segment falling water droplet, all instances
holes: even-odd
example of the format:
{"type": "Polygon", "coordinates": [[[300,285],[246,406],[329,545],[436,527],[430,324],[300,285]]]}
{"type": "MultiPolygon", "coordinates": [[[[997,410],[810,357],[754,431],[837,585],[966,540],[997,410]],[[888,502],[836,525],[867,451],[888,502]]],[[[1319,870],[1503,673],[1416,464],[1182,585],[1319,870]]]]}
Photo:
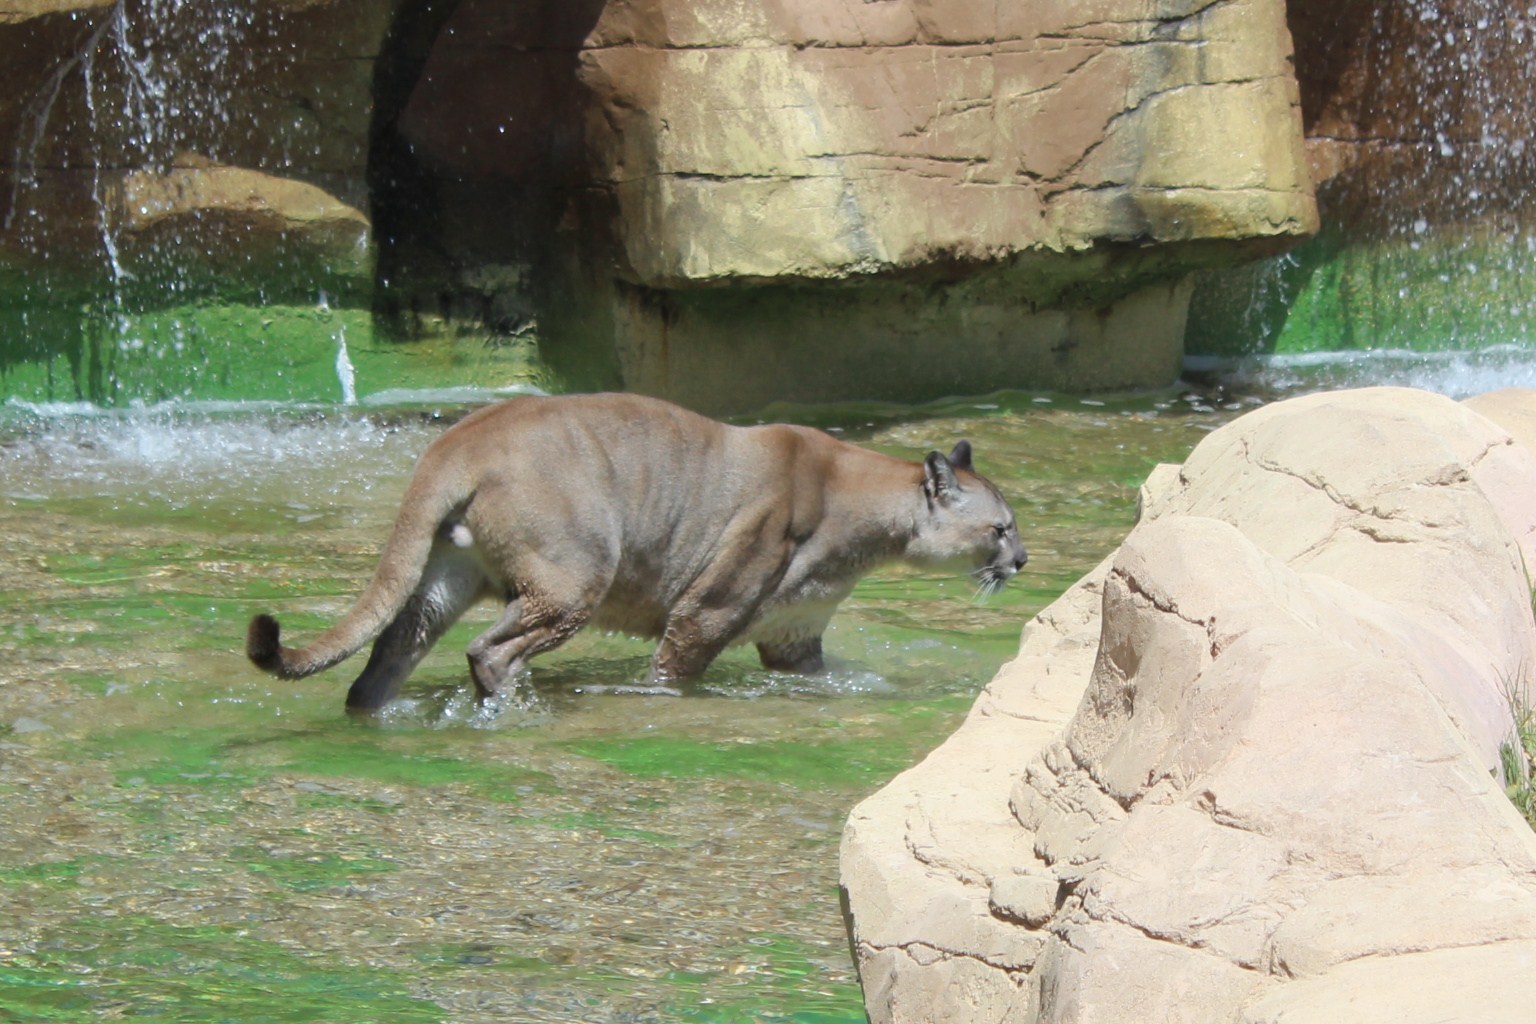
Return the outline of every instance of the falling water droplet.
{"type": "Polygon", "coordinates": [[[355,405],[357,401],[355,381],[355,369],[349,357],[345,336],[345,328],[343,324],[337,330],[338,348],[336,362],[336,370],[341,389],[343,405],[355,405]]]}

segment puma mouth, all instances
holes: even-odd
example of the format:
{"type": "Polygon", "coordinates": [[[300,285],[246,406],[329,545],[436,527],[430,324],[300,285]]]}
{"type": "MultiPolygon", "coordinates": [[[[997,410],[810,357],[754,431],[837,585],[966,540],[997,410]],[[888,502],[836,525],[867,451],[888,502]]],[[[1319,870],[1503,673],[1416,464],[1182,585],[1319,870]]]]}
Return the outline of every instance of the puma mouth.
{"type": "Polygon", "coordinates": [[[993,596],[1002,589],[1017,571],[1007,567],[992,565],[986,565],[975,571],[972,575],[977,584],[976,599],[985,600],[993,596]]]}

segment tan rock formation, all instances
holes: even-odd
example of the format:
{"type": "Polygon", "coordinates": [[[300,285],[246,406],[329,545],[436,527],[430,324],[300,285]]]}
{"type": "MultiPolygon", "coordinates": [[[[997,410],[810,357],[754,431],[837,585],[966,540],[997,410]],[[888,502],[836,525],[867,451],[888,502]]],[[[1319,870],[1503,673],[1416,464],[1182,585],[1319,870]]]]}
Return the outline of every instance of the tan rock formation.
{"type": "Polygon", "coordinates": [[[1501,792],[1498,748],[1513,729],[1506,697],[1536,666],[1528,564],[1536,553],[1536,453],[1487,418],[1529,424],[1536,393],[1500,394],[1474,402],[1480,412],[1421,391],[1378,389],[1298,398],[1250,414],[1210,436],[1181,467],[1157,471],[1144,489],[1142,519],[1118,552],[1026,628],[1019,656],[986,688],[963,727],[923,762],[854,810],[844,837],[843,870],[871,1020],[1277,1022],[1519,1020],[1536,1001],[1529,961],[1536,948],[1536,837],[1501,792]]]}
{"type": "Polygon", "coordinates": [[[1176,282],[1188,269],[1281,248],[1316,229],[1315,210],[1304,160],[1283,4],[1274,0],[1157,4],[1138,1],[986,7],[905,1],[832,8],[808,0],[752,7],[660,0],[606,5],[581,56],[581,78],[596,100],[587,122],[594,205],[580,236],[590,277],[573,285],[572,315],[544,319],[555,338],[597,334],[617,339],[619,376],[628,385],[712,407],[754,405],[735,397],[744,357],[773,397],[812,400],[840,397],[857,380],[860,396],[899,398],[1006,383],[1077,388],[1162,383],[1173,377],[1189,292],[1176,282]],[[914,364],[917,391],[859,371],[893,359],[914,364]],[[934,379],[921,371],[938,338],[945,360],[975,369],[934,379]],[[763,309],[775,310],[773,334],[760,329],[763,309]],[[739,285],[777,285],[762,295],[744,294],[739,285]],[[737,285],[728,299],[708,287],[737,285]]]}
{"type": "Polygon", "coordinates": [[[0,5],[0,24],[17,24],[31,19],[54,14],[83,11],[110,7],[115,0],[4,0],[0,5]]]}
{"type": "Polygon", "coordinates": [[[1315,226],[1304,164],[1283,4],[1265,1],[1006,5],[994,8],[895,0],[857,10],[804,0],[755,8],[743,19],[740,5],[661,1],[608,4],[582,55],[582,77],[603,105],[589,132],[599,183],[616,193],[623,253],[634,282],[657,288],[724,279],[821,278],[946,262],[992,261],[1028,251],[1072,252],[1103,244],[1294,238],[1315,226]]]}
{"type": "Polygon", "coordinates": [[[103,216],[115,232],[120,252],[129,260],[149,261],[157,248],[175,245],[192,236],[201,248],[201,269],[234,277],[243,274],[242,266],[257,262],[268,276],[281,264],[307,265],[332,275],[363,275],[369,271],[368,217],[313,185],[244,168],[219,166],[201,159],[184,157],[163,173],[143,170],[130,172],[103,194],[103,216]]]}

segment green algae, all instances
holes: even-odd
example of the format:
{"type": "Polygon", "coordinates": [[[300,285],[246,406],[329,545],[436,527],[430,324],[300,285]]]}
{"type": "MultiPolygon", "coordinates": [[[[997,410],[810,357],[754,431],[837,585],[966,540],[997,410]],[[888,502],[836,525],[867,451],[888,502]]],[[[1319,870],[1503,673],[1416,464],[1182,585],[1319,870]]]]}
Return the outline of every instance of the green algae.
{"type": "MultiPolygon", "coordinates": [[[[516,803],[525,788],[549,784],[547,773],[483,760],[425,752],[420,738],[359,730],[362,736],[346,735],[330,728],[278,733],[232,735],[223,730],[211,734],[195,727],[118,730],[92,740],[93,756],[112,765],[117,784],[130,787],[243,787],[276,776],[316,779],[362,779],[382,785],[421,788],[456,787],[474,792],[480,798],[500,803],[516,803]]],[[[435,738],[428,738],[432,747],[442,746],[435,738]]],[[[260,719],[260,711],[246,715],[260,719]]]]}
{"type": "Polygon", "coordinates": [[[677,972],[667,979],[680,991],[669,1008],[675,1020],[715,1024],[859,1024],[866,1019],[858,989],[833,982],[828,968],[837,952],[786,935],[761,934],[731,951],[738,964],[751,973],[752,987],[739,991],[719,989],[710,977],[677,972]],[[684,992],[694,997],[691,1001],[683,997],[684,992]]]}
{"type": "Polygon", "coordinates": [[[0,1017],[18,1023],[145,1018],[191,1024],[239,1021],[243,1024],[311,1024],[322,1020],[359,1024],[426,1024],[446,1019],[439,1006],[411,995],[408,979],[333,958],[300,954],[280,944],[255,938],[234,927],[172,925],[141,915],[110,918],[83,917],[30,943],[31,950],[0,949],[0,1017]]]}
{"type": "Polygon", "coordinates": [[[96,740],[96,756],[112,764],[117,785],[124,787],[243,787],[253,781],[255,774],[250,766],[238,764],[226,754],[230,745],[228,738],[204,735],[184,729],[133,731],[96,740]]]}
{"type": "Polygon", "coordinates": [[[591,811],[580,811],[552,815],[536,819],[538,823],[552,828],[581,832],[592,832],[607,838],[616,839],[635,840],[661,847],[677,847],[683,842],[677,835],[654,830],[628,826],[616,823],[608,814],[591,811]]]}
{"type": "Polygon", "coordinates": [[[80,311],[80,327],[53,335],[79,339],[57,351],[0,349],[0,387],[7,397],[35,403],[89,401],[100,405],[195,400],[330,403],[393,391],[459,387],[492,388],[540,382],[542,375],[531,340],[447,333],[407,344],[389,340],[376,330],[370,310],[354,307],[212,302],[143,310],[80,311]]]}
{"type": "Polygon", "coordinates": [[[892,751],[884,740],[808,743],[785,741],[702,742],[686,737],[648,736],[576,741],[566,744],[566,748],[636,776],[680,778],[694,777],[755,779],[806,788],[863,788],[873,780],[889,777],[910,763],[904,753],[892,751]]]}
{"type": "Polygon", "coordinates": [[[87,876],[107,863],[111,859],[104,854],[58,861],[47,861],[24,865],[13,865],[0,867],[0,885],[37,885],[57,888],[77,886],[82,876],[87,876]]]}
{"type": "Polygon", "coordinates": [[[273,856],[255,848],[237,848],[230,853],[242,861],[245,869],[268,878],[278,887],[296,892],[308,893],[342,888],[357,881],[364,876],[397,871],[398,863],[382,857],[349,853],[313,852],[287,856],[273,856]]]}
{"type": "Polygon", "coordinates": [[[1338,230],[1327,230],[1287,254],[1246,266],[1201,275],[1192,307],[1186,349],[1189,354],[1234,357],[1257,354],[1292,355],[1390,350],[1420,353],[1475,350],[1491,346],[1531,343],[1530,325],[1536,297],[1531,285],[1536,253],[1525,237],[1475,225],[1457,228],[1420,227],[1375,240],[1346,239],[1338,230]]]}

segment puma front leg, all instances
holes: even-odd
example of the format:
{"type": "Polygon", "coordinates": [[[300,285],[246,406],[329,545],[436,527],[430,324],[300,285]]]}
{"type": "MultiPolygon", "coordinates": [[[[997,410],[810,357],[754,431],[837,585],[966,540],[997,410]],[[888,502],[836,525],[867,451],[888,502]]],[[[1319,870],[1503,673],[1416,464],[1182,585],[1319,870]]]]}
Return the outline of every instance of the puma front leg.
{"type": "Polygon", "coordinates": [[[729,644],[738,639],[755,617],[762,604],[781,578],[786,558],[782,553],[753,549],[750,557],[733,563],[722,562],[696,584],[669,616],[663,638],[653,656],[652,679],[658,681],[682,680],[700,675],[729,644]],[[759,584],[744,592],[739,586],[742,580],[757,580],[759,584]]]}
{"type": "Polygon", "coordinates": [[[702,674],[734,637],[733,615],[695,616],[675,616],[668,621],[665,633],[652,657],[651,682],[664,684],[690,679],[702,674]]]}

